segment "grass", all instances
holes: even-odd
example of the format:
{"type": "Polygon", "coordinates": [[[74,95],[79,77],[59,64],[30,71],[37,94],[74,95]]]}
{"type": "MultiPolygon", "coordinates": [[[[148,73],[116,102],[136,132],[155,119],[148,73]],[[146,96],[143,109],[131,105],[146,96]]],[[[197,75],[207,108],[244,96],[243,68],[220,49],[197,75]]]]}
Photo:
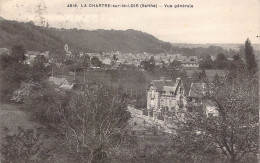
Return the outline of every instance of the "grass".
{"type": "MultiPolygon", "coordinates": [[[[134,97],[141,96],[145,96],[146,94],[146,87],[148,86],[152,79],[146,79],[146,77],[142,71],[138,70],[131,71],[130,69],[129,71],[123,70],[100,70],[94,71],[86,71],[85,74],[85,80],[86,82],[91,81],[98,82],[96,83],[101,83],[110,87],[117,93],[118,92],[129,95],[134,97]]],[[[82,72],[76,72],[76,80],[81,83],[84,83],[84,72],[80,71],[82,72]]],[[[73,73],[62,76],[64,77],[70,82],[72,83],[74,77],[73,73]]],[[[57,77],[61,77],[61,75],[57,75],[57,77]]]]}
{"type": "Polygon", "coordinates": [[[21,110],[18,108],[22,105],[17,104],[13,104],[1,103],[0,106],[0,140],[1,138],[3,133],[3,129],[4,127],[8,127],[10,130],[10,132],[14,132],[17,131],[18,127],[20,126],[24,129],[33,129],[39,127],[40,127],[40,125],[36,123],[29,120],[30,116],[30,113],[21,110]]]}

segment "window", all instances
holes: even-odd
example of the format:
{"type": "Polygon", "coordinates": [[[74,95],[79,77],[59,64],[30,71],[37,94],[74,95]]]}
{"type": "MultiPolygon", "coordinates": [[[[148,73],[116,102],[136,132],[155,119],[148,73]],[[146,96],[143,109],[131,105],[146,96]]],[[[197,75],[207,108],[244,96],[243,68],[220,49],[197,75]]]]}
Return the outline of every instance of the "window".
{"type": "Polygon", "coordinates": [[[152,90],[151,97],[152,98],[154,99],[155,98],[155,94],[154,90],[152,90]]]}

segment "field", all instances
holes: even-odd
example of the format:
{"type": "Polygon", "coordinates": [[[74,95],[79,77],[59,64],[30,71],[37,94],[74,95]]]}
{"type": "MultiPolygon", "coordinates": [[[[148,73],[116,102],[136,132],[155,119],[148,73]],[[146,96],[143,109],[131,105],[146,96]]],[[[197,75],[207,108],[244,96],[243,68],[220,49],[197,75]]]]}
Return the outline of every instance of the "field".
{"type": "MultiPolygon", "coordinates": [[[[110,87],[117,93],[121,93],[126,94],[130,96],[137,97],[145,97],[146,95],[146,89],[152,80],[156,79],[160,79],[159,78],[144,71],[138,70],[94,70],[90,71],[86,71],[84,76],[84,71],[78,72],[76,72],[76,80],[82,83],[90,81],[95,81],[93,82],[101,83],[100,82],[110,87]]],[[[70,72],[69,75],[63,76],[65,77],[70,81],[72,82],[74,77],[74,73],[70,72]]]]}
{"type": "Polygon", "coordinates": [[[41,126],[36,123],[31,121],[30,122],[29,116],[30,118],[30,114],[27,112],[19,109],[20,105],[16,104],[9,104],[1,103],[0,106],[0,139],[2,136],[4,127],[8,127],[9,128],[11,132],[15,132],[20,125],[23,129],[33,129],[41,126]]]}

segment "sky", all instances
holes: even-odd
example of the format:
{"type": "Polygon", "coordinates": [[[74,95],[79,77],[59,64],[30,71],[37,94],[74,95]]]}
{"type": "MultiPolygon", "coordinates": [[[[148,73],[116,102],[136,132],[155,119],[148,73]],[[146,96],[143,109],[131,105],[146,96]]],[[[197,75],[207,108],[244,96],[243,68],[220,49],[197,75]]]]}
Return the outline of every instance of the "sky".
{"type": "Polygon", "coordinates": [[[33,20],[37,25],[41,25],[41,19],[48,23],[50,27],[61,28],[74,28],[91,30],[100,29],[109,29],[119,30],[134,29],[151,34],[163,41],[174,43],[237,43],[244,43],[248,37],[253,44],[260,44],[260,0],[0,0],[0,15],[3,19],[22,21],[27,22],[33,20]],[[163,7],[153,8],[87,8],[80,7],[81,4],[156,4],[159,6],[164,6],[164,4],[173,5],[183,4],[188,5],[193,5],[193,8],[167,8],[163,7]],[[78,7],[67,8],[67,4],[77,4],[78,7]]]}

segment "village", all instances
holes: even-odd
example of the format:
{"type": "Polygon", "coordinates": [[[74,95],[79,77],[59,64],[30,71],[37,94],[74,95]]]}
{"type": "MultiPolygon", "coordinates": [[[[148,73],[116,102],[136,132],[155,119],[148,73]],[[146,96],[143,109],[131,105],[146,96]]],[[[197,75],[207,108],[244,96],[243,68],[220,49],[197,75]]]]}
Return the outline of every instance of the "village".
{"type": "Polygon", "coordinates": [[[259,148],[259,73],[260,47],[255,13],[258,9],[255,0],[248,2],[212,2],[185,4],[170,4],[165,8],[166,2],[140,7],[122,7],[126,2],[121,3],[119,8],[106,5],[96,7],[84,2],[83,5],[88,7],[84,9],[74,2],[67,4],[60,0],[54,1],[45,0],[30,2],[14,0],[1,3],[0,18],[0,162],[7,163],[47,162],[62,163],[206,163],[255,163],[260,161],[259,148]],[[251,8],[245,8],[246,4],[251,8]]]}
{"type": "MultiPolygon", "coordinates": [[[[110,76],[103,78],[97,77],[100,72],[104,72],[110,70],[121,71],[125,71],[134,67],[139,71],[145,71],[143,62],[146,62],[152,64],[160,70],[164,66],[169,66],[176,61],[178,64],[174,65],[173,69],[178,72],[185,72],[187,76],[189,87],[184,87],[183,81],[180,77],[176,78],[176,81],[170,80],[166,80],[164,76],[143,81],[145,83],[135,83],[135,76],[132,77],[133,81],[127,86],[127,85],[119,91],[118,85],[126,85],[119,82],[127,82],[118,80],[116,84],[110,83],[117,93],[122,93],[128,95],[132,102],[130,102],[128,106],[132,115],[131,125],[136,124],[136,121],[139,122],[139,128],[135,126],[133,129],[148,131],[143,125],[145,123],[158,129],[163,129],[167,132],[172,132],[171,129],[175,127],[173,122],[179,119],[185,120],[184,112],[188,111],[192,112],[191,107],[200,105],[204,113],[208,116],[217,116],[218,112],[213,104],[207,100],[201,101],[200,98],[205,88],[205,83],[199,82],[195,80],[203,71],[209,80],[213,82],[215,76],[223,78],[228,74],[228,70],[216,70],[208,69],[202,71],[199,63],[203,62],[203,58],[198,59],[198,56],[193,56],[178,54],[158,54],[140,53],[136,54],[116,52],[106,53],[82,53],[73,54],[69,49],[68,44],[64,44],[64,52],[65,56],[63,61],[57,60],[50,51],[42,52],[27,51],[25,55],[26,57],[25,63],[32,66],[37,59],[41,57],[45,67],[51,67],[51,76],[49,77],[49,81],[64,90],[70,90],[77,84],[82,84],[86,83],[86,76],[89,80],[97,81],[105,79],[108,80],[112,80],[110,76]],[[62,66],[67,60],[76,60],[76,64],[78,64],[79,70],[75,72],[75,68],[65,74],[62,66]],[[140,99],[144,99],[145,103],[140,107],[136,108],[134,103],[140,99]],[[88,66],[86,68],[79,63],[87,57],[88,66]],[[133,83],[142,87],[133,89],[133,83]],[[97,58],[100,63],[92,62],[93,58],[97,58]],[[91,75],[87,77],[88,71],[98,75],[91,75]],[[84,76],[80,76],[80,71],[84,71],[84,76]],[[54,66],[55,68],[58,73],[54,73],[54,66]],[[76,78],[85,78],[77,81],[76,78]],[[143,120],[140,122],[140,118],[143,120]]],[[[2,53],[8,53],[11,51],[3,47],[0,51],[2,53]]],[[[216,61],[216,56],[210,55],[212,61],[216,61]]],[[[233,57],[231,57],[226,59],[233,62],[233,57]]],[[[104,77],[104,73],[100,75],[104,77]]]]}
{"type": "MultiPolygon", "coordinates": [[[[40,110],[32,110],[32,116],[39,119],[40,124],[46,124],[56,125],[55,117],[50,109],[55,105],[65,105],[69,112],[73,110],[80,116],[88,113],[88,109],[81,110],[81,106],[95,102],[95,105],[106,105],[101,107],[108,110],[109,114],[97,121],[95,115],[91,116],[92,120],[85,117],[88,125],[99,122],[102,127],[103,123],[103,119],[107,121],[107,130],[110,129],[110,123],[117,123],[110,120],[114,119],[107,116],[117,115],[123,111],[128,115],[125,122],[128,126],[125,132],[131,137],[135,137],[143,141],[142,145],[146,146],[144,139],[148,140],[152,139],[154,144],[165,145],[160,139],[168,139],[172,136],[181,136],[179,132],[191,132],[199,137],[204,131],[199,127],[207,127],[208,123],[222,123],[223,111],[222,105],[224,104],[226,108],[236,108],[247,96],[243,92],[244,86],[251,83],[246,81],[252,79],[246,78],[238,80],[236,75],[244,75],[243,70],[243,65],[247,64],[246,59],[236,54],[231,57],[225,56],[225,54],[217,54],[215,58],[209,54],[207,57],[190,56],[178,54],[150,54],[146,53],[138,54],[124,54],[119,52],[103,53],[79,53],[71,52],[66,43],[63,54],[54,54],[51,52],[41,52],[26,51],[20,46],[13,46],[12,49],[0,48],[0,56],[12,64],[20,66],[20,71],[29,72],[26,76],[27,82],[21,82],[20,87],[9,95],[10,100],[24,107],[30,108],[36,105],[40,110]],[[60,100],[51,102],[55,98],[65,99],[64,104],[59,104],[60,100]],[[66,104],[66,100],[73,100],[71,97],[75,98],[75,103],[66,104]],[[12,61],[12,55],[18,55],[18,61],[12,61]],[[76,103],[80,103],[85,100],[90,101],[82,104],[78,107],[76,103]],[[108,109],[113,106],[113,112],[112,115],[108,109]],[[101,101],[92,98],[98,96],[101,101]],[[87,98],[78,101],[78,98],[87,98]],[[121,106],[125,106],[126,110],[122,109],[121,106]],[[116,104],[122,100],[122,104],[116,104]],[[55,118],[49,120],[49,116],[55,118]],[[48,91],[44,91],[44,86],[48,91]],[[192,131],[188,127],[193,127],[192,131]]],[[[74,122],[66,118],[61,121],[62,125],[67,125],[74,122]]],[[[54,107],[56,116],[64,114],[58,107],[54,107]]],[[[251,123],[254,127],[248,127],[252,130],[257,126],[254,119],[250,119],[251,123]]],[[[94,111],[90,114],[101,111],[99,107],[93,107],[94,111]]],[[[247,117],[255,113],[245,113],[247,117]]],[[[208,128],[211,131],[214,124],[208,128]]],[[[7,75],[11,75],[6,68],[7,75]]],[[[118,119],[126,117],[120,115],[118,119]]],[[[116,128],[112,130],[114,132],[118,132],[116,128]]],[[[7,81],[7,85],[13,84],[7,81]]],[[[79,133],[84,131],[78,130],[79,133]]]]}
{"type": "MultiPolygon", "coordinates": [[[[68,47],[67,43],[64,47],[66,50],[66,56],[69,58],[74,57],[83,58],[87,55],[90,59],[94,57],[98,58],[103,64],[105,68],[106,67],[112,69],[117,69],[121,67],[119,66],[126,65],[132,65],[136,67],[142,67],[142,61],[149,61],[151,57],[153,57],[155,62],[155,65],[158,66],[168,65],[174,61],[174,60],[180,62],[180,63],[183,68],[199,68],[199,60],[197,56],[190,56],[179,54],[150,54],[145,52],[143,53],[133,54],[129,53],[113,52],[108,53],[104,52],[100,53],[84,53],[80,52],[80,53],[76,55],[71,53],[68,48],[68,47]]],[[[51,60],[51,56],[50,51],[42,52],[28,51],[26,55],[28,64],[32,63],[36,56],[43,56],[47,59],[50,64],[51,60]]],[[[3,47],[0,51],[1,52],[8,52],[8,49],[4,48],[3,47]]],[[[213,61],[214,60],[216,59],[216,56],[211,56],[213,61]]],[[[92,68],[101,68],[94,65],[92,65],[92,68]]],[[[230,58],[231,61],[234,58],[230,58]]]]}

